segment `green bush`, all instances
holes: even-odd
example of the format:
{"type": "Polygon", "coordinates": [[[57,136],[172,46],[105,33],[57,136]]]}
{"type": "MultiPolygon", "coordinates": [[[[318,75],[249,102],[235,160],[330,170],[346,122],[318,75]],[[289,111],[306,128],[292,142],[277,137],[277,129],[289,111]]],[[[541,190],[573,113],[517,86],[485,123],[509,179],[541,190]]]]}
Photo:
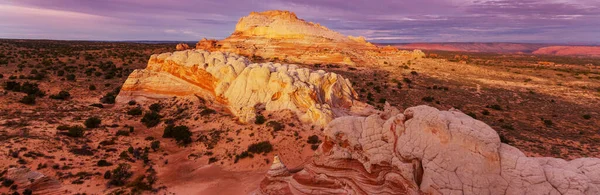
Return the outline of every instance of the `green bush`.
{"type": "Polygon", "coordinates": [[[179,144],[184,145],[190,144],[192,141],[191,136],[193,135],[187,126],[179,125],[181,126],[168,125],[164,130],[163,134],[163,138],[174,138],[179,144]]]}
{"type": "Polygon", "coordinates": [[[67,80],[70,81],[75,81],[76,77],[74,74],[68,74],[66,77],[67,80]]]}
{"type": "Polygon", "coordinates": [[[313,136],[309,136],[307,142],[307,143],[312,144],[317,144],[321,142],[319,139],[320,138],[316,135],[311,135],[313,136]]]}
{"type": "Polygon", "coordinates": [[[587,114],[583,115],[582,117],[587,120],[591,119],[591,115],[587,114]]]}
{"type": "Polygon", "coordinates": [[[103,159],[101,161],[100,159],[97,163],[97,166],[102,167],[108,166],[112,166],[113,164],[103,159]]]}
{"type": "Polygon", "coordinates": [[[50,96],[51,99],[55,99],[66,100],[70,98],[71,96],[69,92],[65,91],[61,91],[57,94],[53,95],[50,96]]]}
{"type": "Polygon", "coordinates": [[[127,113],[128,115],[137,116],[142,115],[142,111],[143,112],[141,108],[137,107],[135,108],[130,109],[127,113]]]}
{"type": "Polygon", "coordinates": [[[154,141],[152,141],[151,144],[151,149],[154,149],[152,150],[157,151],[160,147],[160,141],[156,140],[154,141]]]}
{"type": "Polygon", "coordinates": [[[124,163],[123,164],[119,164],[118,167],[113,170],[110,179],[111,177],[109,184],[111,185],[118,186],[122,186],[126,184],[128,179],[134,174],[131,172],[130,171],[131,165],[124,163]]]}
{"type": "Polygon", "coordinates": [[[97,117],[91,117],[87,119],[84,123],[84,125],[88,128],[95,128],[99,127],[101,123],[101,119],[97,117]]]}
{"type": "Polygon", "coordinates": [[[129,136],[130,134],[131,133],[127,130],[120,130],[116,132],[116,136],[129,136]]]}
{"type": "Polygon", "coordinates": [[[270,152],[274,149],[273,148],[272,144],[268,141],[263,141],[261,142],[252,144],[249,146],[247,151],[253,153],[258,154],[263,153],[265,154],[270,152]]]}
{"type": "Polygon", "coordinates": [[[157,126],[160,122],[162,118],[163,117],[156,112],[149,112],[151,113],[146,113],[141,120],[141,121],[145,126],[149,128],[157,126]]]}
{"type": "Polygon", "coordinates": [[[488,107],[495,110],[502,111],[503,110],[501,106],[497,104],[495,104],[488,107]]]}
{"type": "Polygon", "coordinates": [[[256,115],[255,120],[255,124],[264,124],[266,122],[266,118],[262,115],[258,114],[260,115],[256,115]]]}
{"type": "Polygon", "coordinates": [[[18,101],[21,103],[28,105],[34,105],[36,103],[35,99],[36,101],[36,96],[32,95],[28,95],[24,96],[21,100],[18,101]]]}
{"type": "Polygon", "coordinates": [[[422,100],[422,101],[429,102],[433,102],[434,101],[434,97],[430,96],[425,96],[427,97],[423,97],[422,100]]]}
{"type": "Polygon", "coordinates": [[[149,109],[154,112],[158,112],[157,113],[161,111],[162,109],[162,105],[158,103],[154,103],[150,105],[149,109]]]}
{"type": "Polygon", "coordinates": [[[71,137],[83,137],[84,133],[84,128],[82,126],[76,125],[77,126],[72,126],[68,128],[68,132],[67,135],[71,137]]]}
{"type": "Polygon", "coordinates": [[[276,133],[276,131],[280,131],[284,129],[284,125],[276,121],[271,121],[267,122],[266,126],[271,127],[276,133]]]}

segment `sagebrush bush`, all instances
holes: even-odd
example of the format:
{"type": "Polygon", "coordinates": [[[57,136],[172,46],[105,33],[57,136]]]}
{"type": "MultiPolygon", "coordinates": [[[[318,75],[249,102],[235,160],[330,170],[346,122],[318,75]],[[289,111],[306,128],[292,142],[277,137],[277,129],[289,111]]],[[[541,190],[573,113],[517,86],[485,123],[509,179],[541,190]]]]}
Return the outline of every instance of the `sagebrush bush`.
{"type": "Polygon", "coordinates": [[[192,140],[191,138],[192,134],[188,127],[183,125],[177,126],[172,125],[168,125],[164,130],[163,134],[163,138],[174,138],[177,142],[178,144],[182,145],[186,145],[191,144],[192,140]]]}
{"type": "Polygon", "coordinates": [[[99,117],[94,117],[96,116],[92,117],[91,117],[85,120],[84,125],[88,128],[95,128],[99,127],[102,121],[101,120],[99,117]]]}
{"type": "Polygon", "coordinates": [[[145,126],[149,128],[157,126],[160,122],[162,118],[162,116],[156,112],[149,112],[151,113],[146,113],[141,120],[141,121],[145,126]]]}

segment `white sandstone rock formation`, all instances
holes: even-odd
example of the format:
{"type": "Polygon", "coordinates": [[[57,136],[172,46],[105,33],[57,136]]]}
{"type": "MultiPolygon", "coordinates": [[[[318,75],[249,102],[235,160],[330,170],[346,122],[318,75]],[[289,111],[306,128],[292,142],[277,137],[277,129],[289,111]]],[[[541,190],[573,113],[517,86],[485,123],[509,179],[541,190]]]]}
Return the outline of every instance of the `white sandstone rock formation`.
{"type": "Polygon", "coordinates": [[[291,194],[317,194],[321,193],[350,194],[491,194],[600,194],[600,158],[583,158],[570,161],[553,158],[528,157],[514,147],[501,143],[499,137],[495,131],[483,122],[476,120],[457,110],[442,111],[426,106],[418,106],[406,109],[403,114],[394,109],[388,109],[386,112],[365,117],[353,116],[340,117],[332,121],[325,130],[325,141],[317,151],[313,160],[301,171],[291,176],[275,178],[266,178],[261,185],[261,193],[268,194],[286,193],[291,194]]]}
{"type": "Polygon", "coordinates": [[[117,98],[117,102],[126,102],[133,98],[138,100],[167,98],[175,96],[184,97],[191,97],[195,96],[210,100],[226,107],[243,122],[254,121],[258,107],[273,111],[288,109],[297,113],[301,120],[319,125],[324,125],[335,118],[352,114],[370,113],[374,110],[369,106],[358,101],[357,94],[353,89],[350,82],[338,74],[326,72],[322,70],[314,71],[292,65],[273,63],[252,63],[246,58],[233,53],[211,52],[200,50],[187,50],[171,53],[165,53],[151,56],[147,68],[143,70],[135,70],[125,82],[117,98]]]}

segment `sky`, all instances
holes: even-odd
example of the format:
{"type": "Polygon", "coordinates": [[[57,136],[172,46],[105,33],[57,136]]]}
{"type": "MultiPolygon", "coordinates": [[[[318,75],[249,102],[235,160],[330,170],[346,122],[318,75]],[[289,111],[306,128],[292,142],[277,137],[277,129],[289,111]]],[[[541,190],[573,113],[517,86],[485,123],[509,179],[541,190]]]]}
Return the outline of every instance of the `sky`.
{"type": "Polygon", "coordinates": [[[310,21],[316,22],[346,35],[363,36],[372,42],[511,42],[600,44],[600,0],[0,0],[0,38],[80,40],[152,40],[175,41],[195,41],[205,38],[221,39],[231,35],[238,20],[253,11],[284,10],[295,12],[298,17],[310,21]]]}

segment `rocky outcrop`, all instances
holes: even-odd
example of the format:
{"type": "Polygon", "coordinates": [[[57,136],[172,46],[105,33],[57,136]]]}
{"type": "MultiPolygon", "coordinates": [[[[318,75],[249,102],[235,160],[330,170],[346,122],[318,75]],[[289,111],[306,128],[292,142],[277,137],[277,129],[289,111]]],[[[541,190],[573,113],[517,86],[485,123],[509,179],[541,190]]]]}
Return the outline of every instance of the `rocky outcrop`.
{"type": "Polygon", "coordinates": [[[117,98],[117,102],[127,102],[132,99],[138,100],[170,98],[174,96],[183,97],[199,97],[213,102],[225,107],[242,121],[247,122],[255,120],[257,109],[276,110],[283,110],[287,109],[297,113],[301,120],[319,125],[325,125],[334,118],[354,114],[365,114],[374,111],[371,107],[358,101],[357,94],[352,87],[350,82],[338,74],[325,72],[321,70],[313,71],[293,65],[274,63],[252,63],[246,58],[233,53],[211,52],[200,50],[186,50],[172,53],[165,53],[151,56],[147,68],[142,70],[135,70],[124,83],[117,98]]]}
{"type": "Polygon", "coordinates": [[[180,43],[176,45],[176,49],[177,51],[181,51],[190,49],[189,45],[184,43],[180,43]]]}
{"type": "Polygon", "coordinates": [[[41,194],[58,193],[61,187],[61,182],[55,179],[49,177],[41,173],[36,171],[32,171],[26,168],[11,168],[7,170],[5,179],[13,180],[15,185],[16,185],[21,189],[28,189],[32,190],[36,194],[41,194]]]}
{"type": "Polygon", "coordinates": [[[249,15],[240,19],[236,26],[235,31],[227,38],[220,41],[202,39],[195,48],[213,51],[224,51],[231,52],[257,59],[279,60],[284,62],[310,64],[336,64],[359,65],[382,65],[393,61],[401,63],[405,61],[423,57],[424,53],[418,50],[412,51],[401,51],[396,49],[384,51],[380,48],[366,41],[365,37],[355,37],[347,36],[329,29],[316,23],[308,22],[298,18],[294,13],[287,11],[267,11],[263,12],[253,12],[249,15]]]}
{"type": "Polygon", "coordinates": [[[288,176],[266,177],[261,184],[260,193],[267,194],[591,194],[600,194],[600,158],[585,158],[569,161],[553,158],[528,157],[514,147],[501,143],[498,134],[487,125],[466,115],[457,110],[441,111],[425,105],[406,109],[403,113],[388,107],[385,112],[366,117],[352,116],[341,117],[332,121],[324,131],[325,139],[317,151],[312,161],[299,172],[288,176]]]}

